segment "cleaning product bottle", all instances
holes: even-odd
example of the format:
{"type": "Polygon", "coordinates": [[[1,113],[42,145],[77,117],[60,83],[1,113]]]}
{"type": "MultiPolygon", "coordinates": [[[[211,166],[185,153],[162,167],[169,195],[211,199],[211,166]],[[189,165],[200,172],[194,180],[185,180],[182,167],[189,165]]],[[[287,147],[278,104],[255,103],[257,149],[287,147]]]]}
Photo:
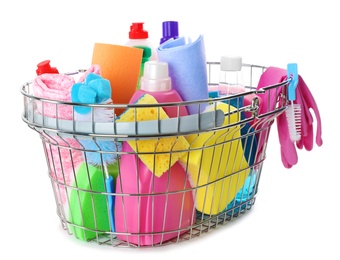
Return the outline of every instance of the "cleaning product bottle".
{"type": "MultiPolygon", "coordinates": [[[[191,184],[187,172],[180,164],[179,159],[188,147],[188,143],[183,136],[158,138],[154,137],[132,138],[123,142],[120,160],[120,173],[117,178],[115,208],[115,225],[118,239],[141,246],[146,245],[155,245],[180,236],[183,233],[189,231],[196,218],[196,214],[191,184]]],[[[177,107],[167,110],[169,114],[165,113],[166,106],[157,108],[150,106],[158,103],[156,99],[162,100],[179,100],[179,96],[169,88],[171,82],[167,74],[167,64],[155,61],[150,61],[145,64],[145,73],[141,80],[141,90],[137,91],[131,102],[136,104],[151,105],[147,106],[129,108],[117,119],[132,122],[151,120],[161,120],[170,117],[177,117],[177,107]],[[144,94],[143,88],[149,92],[144,94]]],[[[183,109],[183,114],[188,113],[183,109]]]]}
{"type": "Polygon", "coordinates": [[[163,35],[161,39],[160,40],[160,44],[161,44],[166,41],[172,38],[175,39],[177,39],[179,36],[178,23],[177,21],[164,21],[162,24],[162,35],[163,35]]]}
{"type": "Polygon", "coordinates": [[[140,68],[140,72],[137,85],[137,90],[140,89],[140,78],[143,76],[144,72],[144,66],[145,62],[149,61],[150,57],[151,57],[151,53],[152,51],[150,47],[144,46],[135,46],[133,47],[139,48],[143,50],[143,53],[142,60],[140,68]]]}
{"type": "Polygon", "coordinates": [[[120,161],[120,174],[117,179],[116,188],[115,213],[114,217],[116,230],[118,239],[141,246],[146,245],[156,245],[177,237],[190,230],[196,218],[195,206],[189,178],[182,166],[177,162],[167,171],[160,177],[155,176],[137,156],[127,142],[123,142],[123,152],[120,161]]]}
{"type": "MultiPolygon", "coordinates": [[[[220,65],[220,76],[218,89],[219,97],[236,95],[245,92],[246,90],[243,79],[242,72],[242,57],[238,56],[228,56],[224,55],[226,56],[221,56],[220,65]]],[[[245,157],[249,165],[252,166],[255,158],[257,146],[257,141],[254,132],[254,130],[249,123],[244,123],[241,129],[242,141],[245,157]]],[[[245,99],[249,100],[253,96],[249,95],[240,96],[222,101],[238,109],[244,108],[244,103],[249,103],[244,101],[245,99]]],[[[241,111],[241,120],[245,120],[246,116],[244,111],[241,111]]]]}
{"type": "MultiPolygon", "coordinates": [[[[181,97],[178,92],[174,89],[172,89],[171,80],[168,73],[168,65],[166,62],[156,61],[149,61],[144,64],[144,74],[140,80],[140,89],[135,92],[130,101],[130,103],[135,103],[140,97],[146,93],[150,94],[156,99],[158,103],[173,102],[181,102],[183,101],[181,97]]],[[[173,117],[189,115],[186,106],[176,106],[164,106],[163,108],[169,117],[173,117]]]]}
{"type": "Polygon", "coordinates": [[[151,41],[149,39],[148,31],[144,30],[143,27],[144,22],[137,22],[132,24],[130,27],[129,36],[129,40],[124,44],[127,46],[135,47],[136,46],[146,46],[150,48],[151,50],[151,55],[150,60],[157,60],[157,53],[155,48],[151,41]]]}
{"type": "MultiPolygon", "coordinates": [[[[219,92],[219,97],[233,95],[245,92],[245,87],[243,82],[242,71],[241,73],[242,65],[242,58],[239,56],[222,56],[220,62],[220,69],[219,92]]],[[[237,102],[234,104],[230,104],[236,107],[242,107],[243,97],[239,99],[233,99],[229,102],[237,102]]]]}

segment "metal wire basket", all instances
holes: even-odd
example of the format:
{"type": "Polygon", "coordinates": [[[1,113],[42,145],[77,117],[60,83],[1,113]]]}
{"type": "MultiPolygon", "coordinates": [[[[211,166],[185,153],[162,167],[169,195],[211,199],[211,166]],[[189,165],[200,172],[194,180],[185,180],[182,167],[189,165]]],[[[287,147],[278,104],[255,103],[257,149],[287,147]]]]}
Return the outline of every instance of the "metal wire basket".
{"type": "MultiPolygon", "coordinates": [[[[287,101],[283,95],[277,100],[267,100],[268,107],[259,111],[259,95],[287,87],[289,80],[257,90],[254,85],[266,68],[262,66],[244,64],[242,69],[247,88],[246,92],[235,96],[179,103],[118,105],[113,104],[89,105],[39,98],[33,95],[32,82],[28,82],[22,86],[21,92],[24,97],[24,111],[21,117],[29,127],[39,133],[45,152],[49,176],[52,184],[58,215],[65,230],[79,239],[117,247],[159,246],[192,239],[212,230],[245,213],[252,208],[257,194],[270,129],[276,117],[286,109],[287,101]],[[122,122],[113,117],[112,122],[99,122],[95,120],[96,110],[111,110],[120,109],[132,111],[133,120],[122,122]],[[191,105],[208,108],[194,115],[161,118],[162,110],[171,107],[178,110],[191,105]],[[86,120],[76,120],[75,113],[75,106],[86,106],[92,109],[91,116],[86,120]],[[137,116],[143,109],[156,115],[155,120],[137,121],[137,116]],[[231,105],[231,101],[237,101],[241,98],[252,101],[244,106],[231,105]],[[89,159],[92,155],[100,156],[102,164],[92,165],[89,159]],[[67,119],[59,117],[58,111],[65,108],[71,111],[67,119]],[[106,163],[108,157],[112,158],[112,163],[106,163]],[[85,142],[93,144],[90,150],[85,142]]],[[[219,62],[207,62],[209,89],[218,86],[219,62]]],[[[79,75],[85,71],[77,71],[79,75]]]]}

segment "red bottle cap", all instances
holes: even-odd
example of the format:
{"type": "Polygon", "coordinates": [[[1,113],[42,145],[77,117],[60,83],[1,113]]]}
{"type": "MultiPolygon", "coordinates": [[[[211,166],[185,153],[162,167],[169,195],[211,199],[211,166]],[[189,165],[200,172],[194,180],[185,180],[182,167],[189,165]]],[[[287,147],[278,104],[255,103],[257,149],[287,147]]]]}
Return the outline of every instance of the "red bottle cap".
{"type": "Polygon", "coordinates": [[[56,69],[58,68],[52,67],[50,65],[50,60],[46,60],[41,62],[36,66],[38,67],[36,71],[37,75],[45,74],[48,73],[53,74],[57,74],[60,72],[56,69]]]}
{"type": "Polygon", "coordinates": [[[132,23],[132,25],[130,27],[129,38],[132,39],[147,39],[148,37],[148,32],[143,29],[143,24],[145,23],[132,23]]]}

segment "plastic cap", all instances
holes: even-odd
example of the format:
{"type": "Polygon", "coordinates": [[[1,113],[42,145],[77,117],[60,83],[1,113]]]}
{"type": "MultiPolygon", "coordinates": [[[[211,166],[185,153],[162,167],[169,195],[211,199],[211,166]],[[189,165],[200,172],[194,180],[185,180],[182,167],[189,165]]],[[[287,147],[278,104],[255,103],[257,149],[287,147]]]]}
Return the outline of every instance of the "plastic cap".
{"type": "Polygon", "coordinates": [[[132,23],[131,27],[130,25],[129,38],[132,39],[147,39],[148,37],[148,32],[143,29],[143,24],[145,23],[132,23]]]}
{"type": "Polygon", "coordinates": [[[166,21],[162,23],[162,28],[163,36],[160,41],[160,45],[161,44],[171,38],[173,38],[175,39],[179,37],[178,26],[178,22],[176,21],[166,21]]]}
{"type": "Polygon", "coordinates": [[[223,71],[241,71],[242,65],[242,58],[239,56],[222,56],[220,62],[220,69],[223,71]]]}
{"type": "Polygon", "coordinates": [[[37,75],[46,74],[46,73],[53,74],[57,74],[59,73],[57,69],[58,68],[52,67],[50,65],[50,60],[46,60],[41,62],[37,65],[38,68],[36,70],[37,75]]]}
{"type": "Polygon", "coordinates": [[[171,79],[168,74],[168,63],[159,61],[147,61],[144,65],[144,74],[141,78],[140,85],[141,83],[140,89],[151,92],[166,91],[171,90],[171,79]]]}

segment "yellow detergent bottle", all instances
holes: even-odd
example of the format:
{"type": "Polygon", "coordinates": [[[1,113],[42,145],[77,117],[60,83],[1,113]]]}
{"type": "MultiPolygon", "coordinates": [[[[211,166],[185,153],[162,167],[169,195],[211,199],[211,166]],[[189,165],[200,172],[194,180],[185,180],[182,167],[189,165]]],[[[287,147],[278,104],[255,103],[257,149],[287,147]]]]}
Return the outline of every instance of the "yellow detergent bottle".
{"type": "MultiPolygon", "coordinates": [[[[182,165],[188,172],[190,176],[192,186],[195,187],[195,204],[198,211],[207,214],[217,214],[225,210],[227,206],[235,197],[237,193],[243,186],[249,174],[248,164],[244,156],[244,152],[242,146],[239,120],[241,116],[239,112],[235,112],[236,108],[227,104],[219,101],[216,105],[216,109],[221,109],[226,115],[223,126],[230,126],[220,130],[197,134],[188,135],[186,138],[190,145],[190,151],[185,154],[180,160],[182,165]]],[[[215,109],[215,105],[210,105],[205,109],[209,111],[215,109]]]]}

